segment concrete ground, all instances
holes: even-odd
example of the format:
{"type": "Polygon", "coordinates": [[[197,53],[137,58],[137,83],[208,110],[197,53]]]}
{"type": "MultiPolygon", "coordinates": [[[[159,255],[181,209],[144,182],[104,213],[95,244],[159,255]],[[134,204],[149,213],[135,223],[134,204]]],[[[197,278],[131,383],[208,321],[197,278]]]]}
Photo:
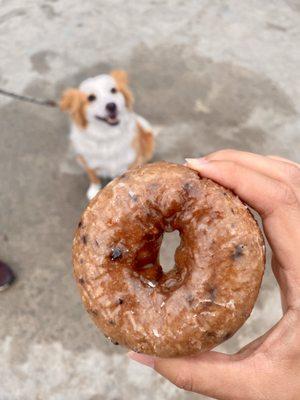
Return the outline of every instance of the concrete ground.
{"type": "MultiPolygon", "coordinates": [[[[129,70],[136,101],[136,110],[161,129],[155,158],[182,162],[185,156],[195,156],[226,147],[276,154],[300,161],[300,4],[298,0],[230,0],[108,0],[63,1],[53,0],[0,0],[0,87],[35,96],[57,98],[63,88],[78,84],[83,78],[119,67],[129,70]]],[[[65,400],[190,399],[203,397],[182,392],[146,368],[127,360],[124,350],[108,343],[96,329],[83,309],[73,280],[70,258],[73,230],[86,203],[85,196],[87,181],[83,175],[78,175],[67,156],[68,138],[68,122],[66,116],[56,110],[0,98],[0,257],[12,265],[18,276],[18,281],[11,289],[0,294],[0,400],[65,400]]],[[[268,267],[258,302],[249,322],[221,349],[232,352],[270,328],[281,316],[277,286],[268,267]]],[[[173,258],[169,248],[165,246],[164,257],[173,258]]]]}

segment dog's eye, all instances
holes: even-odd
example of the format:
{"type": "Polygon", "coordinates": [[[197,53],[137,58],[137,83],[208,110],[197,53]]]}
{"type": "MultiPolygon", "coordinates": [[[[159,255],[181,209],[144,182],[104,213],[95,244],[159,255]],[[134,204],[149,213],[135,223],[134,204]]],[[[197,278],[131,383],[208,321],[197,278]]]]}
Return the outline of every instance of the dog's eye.
{"type": "Polygon", "coordinates": [[[112,88],[111,91],[111,93],[115,94],[116,92],[117,94],[117,89],[116,88],[112,88]]]}
{"type": "Polygon", "coordinates": [[[94,94],[90,94],[87,99],[88,99],[89,102],[92,102],[96,100],[96,96],[94,94]]]}

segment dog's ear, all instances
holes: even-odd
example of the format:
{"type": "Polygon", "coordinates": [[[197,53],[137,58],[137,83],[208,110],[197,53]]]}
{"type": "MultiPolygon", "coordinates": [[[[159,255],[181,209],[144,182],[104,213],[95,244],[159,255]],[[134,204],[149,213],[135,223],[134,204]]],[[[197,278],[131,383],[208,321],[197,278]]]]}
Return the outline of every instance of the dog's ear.
{"type": "Polygon", "coordinates": [[[132,109],[132,107],[134,102],[134,98],[132,93],[128,85],[128,75],[126,71],[122,70],[112,70],[110,74],[115,80],[116,81],[117,89],[124,95],[127,108],[132,109]]]}
{"type": "Polygon", "coordinates": [[[76,124],[81,128],[85,128],[87,124],[87,121],[85,113],[85,109],[88,102],[86,94],[77,89],[67,89],[63,94],[60,101],[60,106],[61,110],[69,113],[76,124]]]}

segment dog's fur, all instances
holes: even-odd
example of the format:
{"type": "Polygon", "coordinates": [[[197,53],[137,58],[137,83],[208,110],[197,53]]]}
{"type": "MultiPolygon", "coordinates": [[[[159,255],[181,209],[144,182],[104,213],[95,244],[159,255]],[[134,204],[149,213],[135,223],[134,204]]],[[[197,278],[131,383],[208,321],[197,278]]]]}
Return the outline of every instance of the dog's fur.
{"type": "Polygon", "coordinates": [[[88,175],[90,182],[90,186],[86,196],[91,199],[101,187],[101,177],[114,177],[125,172],[128,168],[142,164],[150,160],[154,150],[154,135],[150,124],[143,118],[133,112],[133,96],[128,86],[128,79],[126,71],[116,70],[107,75],[103,74],[86,80],[81,83],[78,89],[68,89],[63,93],[60,104],[61,110],[69,112],[71,119],[71,127],[70,138],[72,146],[77,155],[77,159],[88,175]]]}

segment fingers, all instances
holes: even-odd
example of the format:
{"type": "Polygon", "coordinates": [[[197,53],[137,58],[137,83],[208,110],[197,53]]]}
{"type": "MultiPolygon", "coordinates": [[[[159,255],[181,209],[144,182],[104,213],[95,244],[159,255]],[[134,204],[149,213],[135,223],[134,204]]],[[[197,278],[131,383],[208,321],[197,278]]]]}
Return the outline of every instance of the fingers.
{"type": "Polygon", "coordinates": [[[180,388],[189,391],[195,392],[221,400],[227,400],[231,399],[240,400],[248,398],[256,398],[257,393],[255,388],[257,385],[257,380],[254,385],[249,368],[252,366],[245,362],[234,361],[233,357],[221,353],[213,352],[204,353],[198,357],[169,358],[163,359],[144,355],[131,352],[127,355],[132,359],[153,368],[159,373],[180,388]],[[241,393],[240,387],[243,387],[243,392],[241,393]]]}
{"type": "Polygon", "coordinates": [[[290,186],[300,201],[300,166],[296,163],[290,161],[280,157],[271,156],[267,157],[251,153],[232,150],[222,150],[211,154],[204,158],[211,160],[228,160],[232,161],[268,176],[281,182],[283,182],[290,186]]]}
{"type": "MultiPolygon", "coordinates": [[[[296,250],[300,242],[300,229],[298,229],[300,222],[300,206],[295,192],[290,185],[283,181],[275,179],[272,175],[272,169],[264,162],[259,161],[255,163],[255,167],[251,168],[251,163],[247,157],[245,161],[238,162],[234,160],[228,160],[212,159],[216,156],[206,157],[202,160],[193,159],[187,161],[189,167],[198,171],[203,176],[212,179],[220,184],[233,190],[238,196],[261,214],[263,221],[266,235],[275,256],[283,268],[283,274],[279,274],[279,284],[281,288],[285,288],[286,299],[288,306],[293,307],[300,308],[300,256],[296,250]]],[[[232,158],[237,159],[237,155],[233,154],[232,158]]],[[[251,158],[253,165],[254,163],[253,158],[251,158]]]]}
{"type": "Polygon", "coordinates": [[[273,155],[267,155],[269,156],[265,156],[271,159],[283,162],[297,166],[299,168],[300,168],[300,164],[284,158],[279,156],[273,155]]]}
{"type": "Polygon", "coordinates": [[[296,204],[296,198],[286,185],[272,178],[246,166],[239,164],[233,160],[210,160],[208,157],[203,160],[199,159],[187,159],[187,166],[200,172],[201,176],[207,177],[234,191],[237,195],[257,211],[265,218],[273,213],[276,210],[287,206],[292,207],[296,204]]]}

